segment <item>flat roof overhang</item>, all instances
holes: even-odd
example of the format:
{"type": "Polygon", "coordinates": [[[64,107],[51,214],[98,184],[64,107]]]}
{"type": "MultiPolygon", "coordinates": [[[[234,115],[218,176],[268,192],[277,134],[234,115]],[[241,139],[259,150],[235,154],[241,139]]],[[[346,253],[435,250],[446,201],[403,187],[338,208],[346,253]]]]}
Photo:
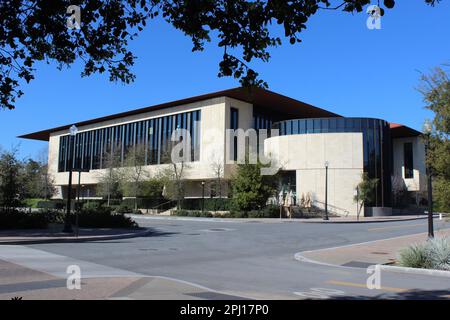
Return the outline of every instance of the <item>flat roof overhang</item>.
{"type": "MultiPolygon", "coordinates": [[[[268,90],[257,88],[248,88],[238,87],[230,89],[183,99],[124,112],[93,119],[75,123],[72,123],[79,127],[134,115],[176,106],[179,106],[199,101],[221,97],[228,97],[251,103],[258,108],[271,113],[282,114],[286,119],[298,118],[341,117],[340,115],[311,105],[268,90]]],[[[59,131],[68,130],[72,124],[70,124],[19,136],[19,138],[48,141],[51,133],[59,131]]]]}
{"type": "Polygon", "coordinates": [[[414,129],[404,125],[395,123],[390,123],[391,135],[392,139],[396,138],[415,137],[420,136],[422,133],[414,129]]]}

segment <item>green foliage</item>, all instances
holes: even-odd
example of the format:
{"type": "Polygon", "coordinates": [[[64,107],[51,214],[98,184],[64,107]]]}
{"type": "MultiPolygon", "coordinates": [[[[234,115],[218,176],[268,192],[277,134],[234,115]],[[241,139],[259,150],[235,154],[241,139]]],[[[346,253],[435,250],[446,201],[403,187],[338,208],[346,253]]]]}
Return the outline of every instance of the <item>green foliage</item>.
{"type": "Polygon", "coordinates": [[[0,229],[43,229],[47,227],[48,223],[48,217],[45,215],[38,212],[34,212],[14,210],[9,209],[4,211],[0,210],[0,229]]]}
{"type": "Polygon", "coordinates": [[[36,205],[37,208],[48,209],[52,209],[59,210],[63,209],[66,204],[63,200],[54,200],[50,201],[39,201],[36,205]]]}
{"type": "Polygon", "coordinates": [[[34,208],[38,208],[38,206],[37,206],[39,202],[45,201],[45,199],[39,198],[28,198],[23,200],[23,204],[25,207],[34,208]]]}
{"type": "MultiPolygon", "coordinates": [[[[36,72],[35,64],[40,61],[53,62],[60,69],[80,61],[83,67],[82,76],[107,73],[111,81],[132,82],[136,77],[130,70],[137,58],[127,48],[129,44],[145,27],[149,20],[161,15],[163,19],[191,39],[193,47],[191,51],[201,51],[205,49],[206,44],[213,41],[224,51],[219,66],[219,76],[232,76],[240,81],[243,86],[268,86],[265,82],[258,78],[258,73],[249,66],[255,59],[265,62],[270,60],[270,49],[283,43],[278,29],[270,26],[277,24],[281,26],[281,34],[292,44],[301,42],[300,33],[305,30],[308,20],[322,9],[341,10],[345,12],[362,12],[365,5],[369,4],[371,0],[343,0],[341,5],[336,6],[332,1],[317,0],[271,1],[266,0],[258,1],[241,0],[229,1],[189,1],[87,0],[75,2],[81,6],[81,30],[69,30],[66,25],[67,17],[66,11],[71,2],[67,1],[52,1],[50,6],[46,0],[26,0],[22,1],[10,1],[0,4],[0,18],[2,25],[0,40],[0,105],[5,108],[13,109],[17,98],[24,94],[20,89],[20,84],[33,80],[36,72]]],[[[384,0],[385,9],[393,8],[394,0],[384,0]]],[[[426,4],[433,5],[439,0],[424,0],[426,4]]]]}
{"type": "Polygon", "coordinates": [[[358,211],[358,217],[363,206],[370,206],[375,200],[375,191],[378,183],[378,179],[374,178],[373,179],[369,177],[368,173],[364,172],[361,177],[361,181],[358,185],[358,194],[354,196],[354,201],[360,204],[358,211]]]}
{"type": "Polygon", "coordinates": [[[24,196],[23,180],[22,171],[22,167],[21,163],[17,158],[17,149],[10,151],[5,151],[0,154],[0,207],[1,207],[7,210],[20,206],[24,196]]]}
{"type": "MultiPolygon", "coordinates": [[[[101,207],[97,209],[84,209],[78,213],[78,221],[79,227],[90,228],[138,228],[138,224],[130,218],[120,213],[113,212],[110,208],[105,207],[101,207]]],[[[75,223],[75,215],[72,215],[73,223],[75,223]]]]}
{"type": "MultiPolygon", "coordinates": [[[[226,211],[230,210],[231,202],[232,200],[228,198],[204,198],[204,210],[211,211],[226,211]]],[[[182,209],[193,210],[202,210],[202,204],[203,200],[200,198],[196,198],[194,199],[184,199],[182,203],[182,209]]]]}
{"type": "Polygon", "coordinates": [[[202,212],[202,211],[189,210],[185,210],[181,209],[183,210],[174,210],[172,213],[172,215],[177,216],[196,217],[213,217],[213,214],[210,212],[206,211],[202,212]]]}
{"type": "Polygon", "coordinates": [[[450,212],[450,142],[449,138],[450,134],[450,80],[449,73],[443,69],[438,67],[433,70],[430,75],[422,75],[422,82],[418,90],[422,93],[426,108],[434,112],[434,118],[432,122],[432,132],[424,134],[425,143],[428,143],[427,154],[427,164],[431,169],[431,173],[433,177],[433,198],[435,199],[438,210],[443,211],[450,212]]]}
{"type": "Polygon", "coordinates": [[[435,199],[435,203],[434,203],[437,211],[441,212],[445,212],[449,213],[450,211],[450,180],[438,176],[438,177],[434,179],[433,184],[433,198],[435,199]]]}
{"type": "Polygon", "coordinates": [[[406,267],[421,268],[443,270],[450,271],[450,238],[434,238],[429,240],[423,244],[417,244],[401,250],[400,255],[400,264],[406,267]]]}
{"type": "Polygon", "coordinates": [[[428,268],[428,263],[424,245],[420,244],[411,245],[411,246],[400,251],[400,265],[405,267],[418,268],[428,268]]]}
{"type": "Polygon", "coordinates": [[[49,175],[48,171],[47,164],[31,159],[29,159],[22,165],[23,169],[24,195],[25,197],[30,198],[37,198],[50,199],[56,193],[56,189],[54,185],[54,179],[49,175]]]}
{"type": "Polygon", "coordinates": [[[114,212],[119,213],[125,214],[126,213],[133,213],[134,209],[130,206],[126,204],[122,203],[122,204],[118,206],[118,207],[114,209],[114,212]]]}
{"type": "Polygon", "coordinates": [[[434,269],[450,271],[450,238],[432,238],[427,245],[428,252],[427,257],[428,255],[428,260],[432,268],[434,269]]]}
{"type": "Polygon", "coordinates": [[[246,163],[237,165],[237,171],[233,178],[231,183],[232,189],[232,206],[234,210],[247,211],[265,207],[268,198],[274,195],[276,191],[277,175],[261,175],[261,169],[264,166],[259,163],[255,164],[246,163]]]}

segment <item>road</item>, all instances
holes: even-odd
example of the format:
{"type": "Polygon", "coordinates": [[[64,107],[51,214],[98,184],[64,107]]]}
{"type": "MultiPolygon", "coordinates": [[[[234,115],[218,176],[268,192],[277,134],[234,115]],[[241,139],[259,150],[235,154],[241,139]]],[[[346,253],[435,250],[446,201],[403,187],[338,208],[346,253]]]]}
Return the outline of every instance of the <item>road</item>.
{"type": "MultiPolygon", "coordinates": [[[[294,256],[297,252],[345,245],[418,233],[427,231],[426,220],[357,224],[325,224],[286,222],[222,221],[207,219],[158,219],[142,217],[137,220],[141,226],[152,228],[154,233],[147,237],[108,241],[77,243],[63,243],[0,247],[0,260],[14,263],[46,273],[52,273],[58,264],[52,265],[52,261],[62,261],[61,256],[94,266],[95,272],[104,276],[118,276],[122,273],[132,275],[157,276],[180,280],[184,283],[193,284],[235,297],[262,299],[292,299],[315,298],[365,299],[377,297],[401,299],[410,298],[432,298],[444,292],[450,294],[450,278],[383,272],[381,290],[369,290],[366,286],[367,274],[365,268],[350,268],[319,265],[295,260],[294,256]],[[41,255],[39,262],[27,260],[18,261],[13,255],[17,250],[25,252],[25,256],[34,255],[41,255]]],[[[436,220],[435,229],[450,228],[450,223],[436,220]]],[[[146,298],[145,289],[134,294],[133,298],[146,298]]],[[[14,293],[14,282],[7,285],[10,294],[14,293]]],[[[0,277],[11,273],[2,271],[0,277]]],[[[204,298],[219,297],[213,294],[204,298]]]]}

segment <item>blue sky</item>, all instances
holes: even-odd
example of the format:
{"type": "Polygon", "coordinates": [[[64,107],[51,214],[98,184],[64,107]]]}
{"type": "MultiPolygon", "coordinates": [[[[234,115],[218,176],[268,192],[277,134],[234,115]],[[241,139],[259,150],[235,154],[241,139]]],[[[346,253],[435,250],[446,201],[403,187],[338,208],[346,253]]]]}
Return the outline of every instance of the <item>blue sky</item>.
{"type": "MultiPolygon", "coordinates": [[[[365,24],[367,13],[351,14],[332,11],[322,11],[310,20],[302,36],[303,42],[292,46],[286,38],[282,46],[271,50],[272,57],[269,63],[253,63],[254,67],[268,83],[271,90],[346,116],[361,116],[381,118],[393,122],[399,122],[420,130],[424,119],[433,115],[424,108],[421,96],[415,89],[419,83],[420,71],[427,72],[431,67],[450,62],[450,1],[444,1],[435,8],[427,6],[423,0],[399,0],[393,10],[389,10],[382,20],[382,30],[368,30],[365,24]]],[[[15,111],[0,111],[0,146],[7,149],[20,143],[20,153],[22,157],[34,156],[47,146],[45,142],[16,139],[18,135],[101,116],[237,86],[238,82],[234,78],[217,78],[218,64],[223,51],[209,44],[204,52],[192,53],[190,40],[180,32],[161,20],[155,20],[130,46],[138,57],[137,63],[133,69],[138,78],[130,86],[108,82],[107,76],[80,77],[81,66],[76,64],[59,72],[54,65],[39,64],[35,80],[23,88],[25,95],[17,101],[15,111]]]]}

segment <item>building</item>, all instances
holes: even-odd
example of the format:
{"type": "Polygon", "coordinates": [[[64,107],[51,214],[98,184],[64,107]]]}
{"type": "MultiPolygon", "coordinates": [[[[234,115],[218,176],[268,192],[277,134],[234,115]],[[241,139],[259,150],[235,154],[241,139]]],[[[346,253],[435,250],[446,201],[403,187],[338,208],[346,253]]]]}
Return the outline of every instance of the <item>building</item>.
{"type": "MultiPolygon", "coordinates": [[[[79,131],[74,140],[73,158],[70,154],[70,144],[69,129],[71,124],[24,135],[20,138],[49,141],[48,166],[58,188],[58,198],[65,198],[67,191],[69,166],[90,171],[82,174],[83,196],[95,197],[98,179],[105,165],[105,154],[116,149],[122,162],[128,150],[138,144],[145,146],[145,168],[152,176],[168,166],[166,157],[172,132],[178,128],[186,129],[191,135],[191,152],[187,177],[186,197],[202,197],[202,182],[215,179],[213,166],[219,164],[223,166],[222,179],[230,179],[235,167],[236,154],[231,160],[227,152],[227,129],[255,129],[257,133],[263,129],[279,129],[279,135],[272,135],[258,142],[258,148],[263,148],[264,153],[277,158],[282,168],[284,190],[293,190],[298,200],[303,195],[309,194],[315,206],[322,207],[325,199],[325,163],[328,163],[328,180],[327,184],[329,211],[341,214],[355,215],[357,206],[353,199],[363,171],[379,181],[372,206],[380,208],[384,214],[389,213],[392,206],[393,189],[403,188],[418,194],[425,190],[424,146],[419,132],[411,128],[379,119],[363,118],[349,118],[267,90],[235,88],[157,105],[76,123],[79,131]]],[[[206,197],[215,196],[206,189],[206,197]]],[[[231,142],[236,149],[236,137],[231,142]]]]}

